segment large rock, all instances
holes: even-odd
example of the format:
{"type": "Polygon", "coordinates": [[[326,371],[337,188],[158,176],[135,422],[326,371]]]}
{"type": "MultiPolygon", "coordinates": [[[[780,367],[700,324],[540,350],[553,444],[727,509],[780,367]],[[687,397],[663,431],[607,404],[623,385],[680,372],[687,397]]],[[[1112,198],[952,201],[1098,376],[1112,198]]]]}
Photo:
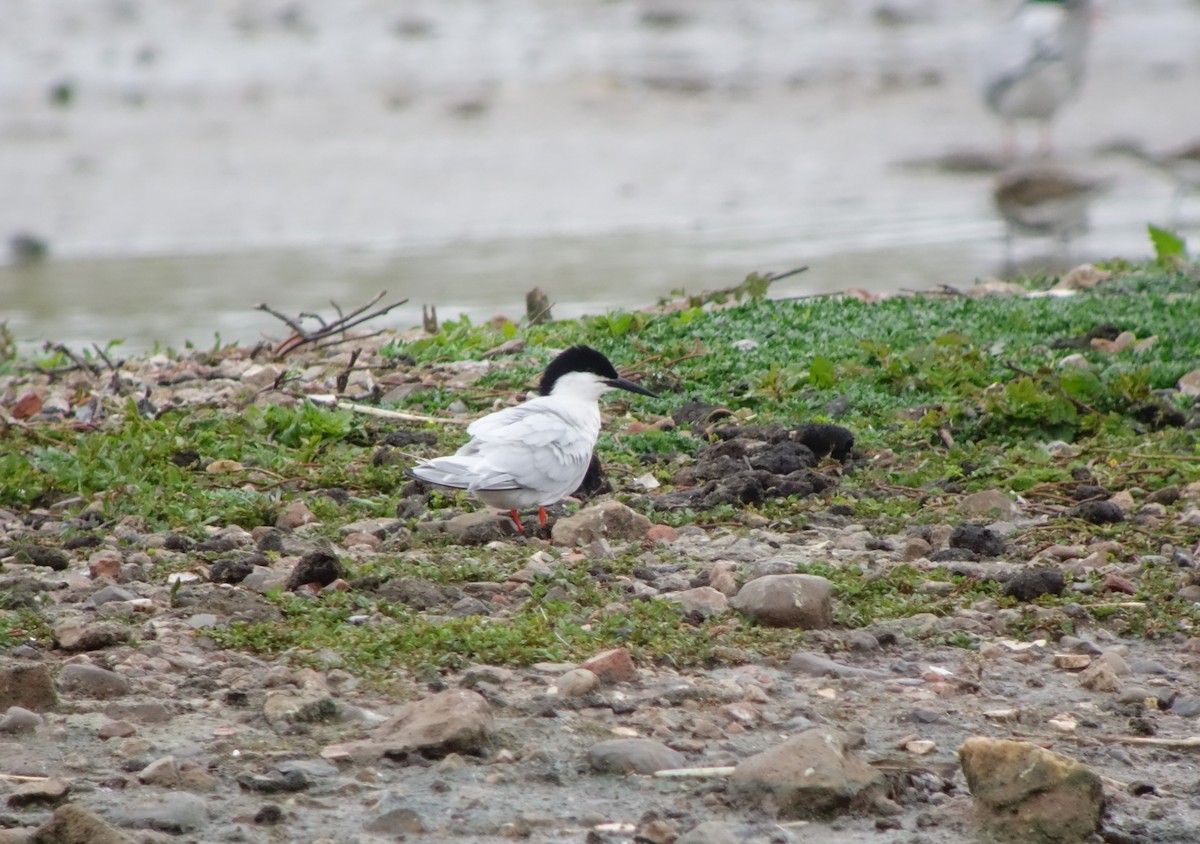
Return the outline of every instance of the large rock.
{"type": "Polygon", "coordinates": [[[31,844],[133,844],[133,840],[81,806],[71,803],[58,808],[49,819],[38,828],[30,840],[31,844]]]}
{"type": "Polygon", "coordinates": [[[594,770],[605,773],[628,774],[633,773],[649,775],[661,770],[685,767],[686,759],[681,753],[653,739],[629,738],[602,741],[592,746],[588,752],[588,762],[594,770]]]}
{"type": "Polygon", "coordinates": [[[92,651],[127,643],[131,637],[131,628],[112,622],[89,622],[82,619],[69,619],[56,626],[53,631],[54,638],[59,648],[69,651],[92,651]]]}
{"type": "Polygon", "coordinates": [[[803,574],[780,574],[760,577],[746,583],[729,602],[732,607],[748,615],[758,622],[771,626],[807,629],[820,629],[832,626],[832,583],[823,577],[803,574]]]}
{"type": "Polygon", "coordinates": [[[976,806],[978,822],[992,838],[1028,844],[1068,844],[1085,841],[1099,829],[1104,810],[1104,795],[1100,777],[1077,761],[1026,742],[976,737],[968,738],[959,749],[959,761],[976,806]]]}
{"type": "Polygon", "coordinates": [[[64,690],[81,696],[102,699],[122,696],[130,691],[130,684],[128,679],[117,673],[94,665],[78,663],[65,666],[60,673],[58,679],[59,686],[64,690]]]}
{"type": "Polygon", "coordinates": [[[0,709],[7,710],[14,705],[35,712],[43,712],[55,706],[58,701],[53,679],[47,666],[42,663],[28,663],[9,661],[0,662],[0,709]]]}
{"type": "Polygon", "coordinates": [[[598,539],[613,540],[640,540],[645,538],[652,525],[649,519],[637,513],[625,505],[615,501],[607,501],[583,509],[575,515],[557,520],[552,529],[552,541],[557,545],[572,547],[588,544],[598,539]]]}
{"type": "Polygon", "coordinates": [[[849,748],[846,733],[825,728],[817,728],[804,731],[776,746],[746,759],[737,766],[730,781],[736,793],[755,802],[764,804],[783,818],[821,817],[868,805],[875,797],[882,778],[880,773],[865,763],[849,748]]]}
{"type": "Polygon", "coordinates": [[[421,752],[433,755],[443,755],[453,752],[479,753],[488,744],[494,728],[493,717],[486,699],[476,692],[455,688],[406,705],[396,714],[373,730],[371,738],[342,745],[338,749],[359,763],[372,761],[384,756],[399,756],[412,752],[421,752]]]}

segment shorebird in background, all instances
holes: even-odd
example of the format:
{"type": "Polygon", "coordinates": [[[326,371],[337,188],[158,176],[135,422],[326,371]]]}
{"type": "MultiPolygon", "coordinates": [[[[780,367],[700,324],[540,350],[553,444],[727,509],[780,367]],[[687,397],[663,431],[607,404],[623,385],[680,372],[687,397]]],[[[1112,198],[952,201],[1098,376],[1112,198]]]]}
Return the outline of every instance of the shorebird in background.
{"type": "Polygon", "coordinates": [[[579,344],[562,352],[545,369],[539,387],[539,396],[476,420],[466,431],[473,438],[452,455],[420,461],[408,474],[432,484],[465,490],[487,506],[509,510],[518,531],[523,532],[518,511],[525,507],[539,506],[539,524],[546,525],[545,506],[557,502],[577,490],[586,475],[601,425],[598,399],[611,389],[621,389],[657,398],[655,394],[619,375],[611,362],[599,351],[579,344]]]}
{"type": "Polygon", "coordinates": [[[1061,167],[1039,166],[1013,169],[997,177],[993,190],[994,205],[1006,224],[1006,262],[1011,265],[1013,235],[1020,234],[1057,238],[1066,248],[1071,237],[1087,232],[1089,207],[1093,200],[1111,186],[1108,180],[1086,177],[1061,167]]]}
{"type": "Polygon", "coordinates": [[[1024,120],[1037,121],[1041,126],[1040,152],[1046,156],[1052,149],[1051,122],[1061,106],[1075,95],[1082,83],[1093,12],[1091,0],[1025,0],[1015,14],[986,47],[983,59],[983,95],[988,107],[1006,122],[1005,154],[1012,159],[1017,153],[1016,122],[1024,120]]]}

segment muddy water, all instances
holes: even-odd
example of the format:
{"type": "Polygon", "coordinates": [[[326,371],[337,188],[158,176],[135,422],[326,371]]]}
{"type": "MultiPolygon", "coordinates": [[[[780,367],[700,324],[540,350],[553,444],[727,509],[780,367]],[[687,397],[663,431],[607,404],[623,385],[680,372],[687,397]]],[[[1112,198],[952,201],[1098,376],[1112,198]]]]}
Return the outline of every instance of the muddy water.
{"type": "MultiPolygon", "coordinates": [[[[740,5],[721,0],[461,0],[457,2],[152,2],[148,0],[7,0],[0,35],[0,238],[28,230],[49,240],[52,258],[33,267],[0,266],[0,315],[24,342],[126,340],[128,347],[254,339],[281,326],[252,307],[262,301],[289,312],[361,303],[380,290],[412,300],[386,321],[404,327],[418,321],[421,303],[437,304],[441,315],[520,315],[525,290],[541,285],[563,316],[647,304],[679,287],[692,292],[735,284],[748,272],[813,267],[777,290],[784,296],[856,286],[877,290],[964,283],[1003,271],[1006,255],[990,199],[991,173],[951,173],[935,163],[950,152],[996,153],[1002,136],[975,91],[977,49],[1010,3],[921,0],[766,0],[740,5]],[[61,82],[72,94],[68,105],[53,105],[47,92],[61,82]]],[[[1107,3],[1097,24],[1088,85],[1056,127],[1057,156],[1072,168],[1114,178],[1114,188],[1093,206],[1093,231],[1068,246],[1020,240],[1013,257],[1027,267],[1146,252],[1145,222],[1171,223],[1172,184],[1139,162],[1099,153],[1107,142],[1128,137],[1161,151],[1200,136],[1191,103],[1200,92],[1200,4],[1192,0],[1143,0],[1137,4],[1107,3]]],[[[1174,223],[1186,233],[1200,232],[1200,198],[1192,197],[1174,223]]]]}

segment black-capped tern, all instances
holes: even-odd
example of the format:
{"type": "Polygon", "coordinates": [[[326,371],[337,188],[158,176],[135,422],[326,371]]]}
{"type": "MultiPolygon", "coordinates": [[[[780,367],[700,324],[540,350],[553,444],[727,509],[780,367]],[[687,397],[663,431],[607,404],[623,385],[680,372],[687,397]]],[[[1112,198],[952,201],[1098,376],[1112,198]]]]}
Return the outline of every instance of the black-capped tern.
{"type": "Polygon", "coordinates": [[[472,439],[452,455],[420,461],[408,471],[411,476],[435,485],[463,489],[487,506],[509,510],[518,530],[522,530],[518,512],[521,508],[539,506],[539,524],[545,525],[545,507],[575,492],[585,477],[601,427],[598,399],[611,389],[621,389],[657,398],[656,394],[620,376],[611,362],[601,352],[581,344],[565,349],[544,369],[537,397],[480,418],[466,429],[472,439]]]}

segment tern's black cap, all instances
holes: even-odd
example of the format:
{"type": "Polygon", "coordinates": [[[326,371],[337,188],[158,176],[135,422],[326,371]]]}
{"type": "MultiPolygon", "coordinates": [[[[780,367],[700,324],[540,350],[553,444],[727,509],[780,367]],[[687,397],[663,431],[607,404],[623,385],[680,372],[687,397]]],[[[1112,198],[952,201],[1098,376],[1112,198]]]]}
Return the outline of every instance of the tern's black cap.
{"type": "Polygon", "coordinates": [[[618,380],[618,374],[612,363],[600,352],[586,345],[575,345],[560,353],[545,369],[539,387],[539,395],[549,396],[556,381],[562,376],[572,372],[589,372],[607,380],[618,380]]]}

